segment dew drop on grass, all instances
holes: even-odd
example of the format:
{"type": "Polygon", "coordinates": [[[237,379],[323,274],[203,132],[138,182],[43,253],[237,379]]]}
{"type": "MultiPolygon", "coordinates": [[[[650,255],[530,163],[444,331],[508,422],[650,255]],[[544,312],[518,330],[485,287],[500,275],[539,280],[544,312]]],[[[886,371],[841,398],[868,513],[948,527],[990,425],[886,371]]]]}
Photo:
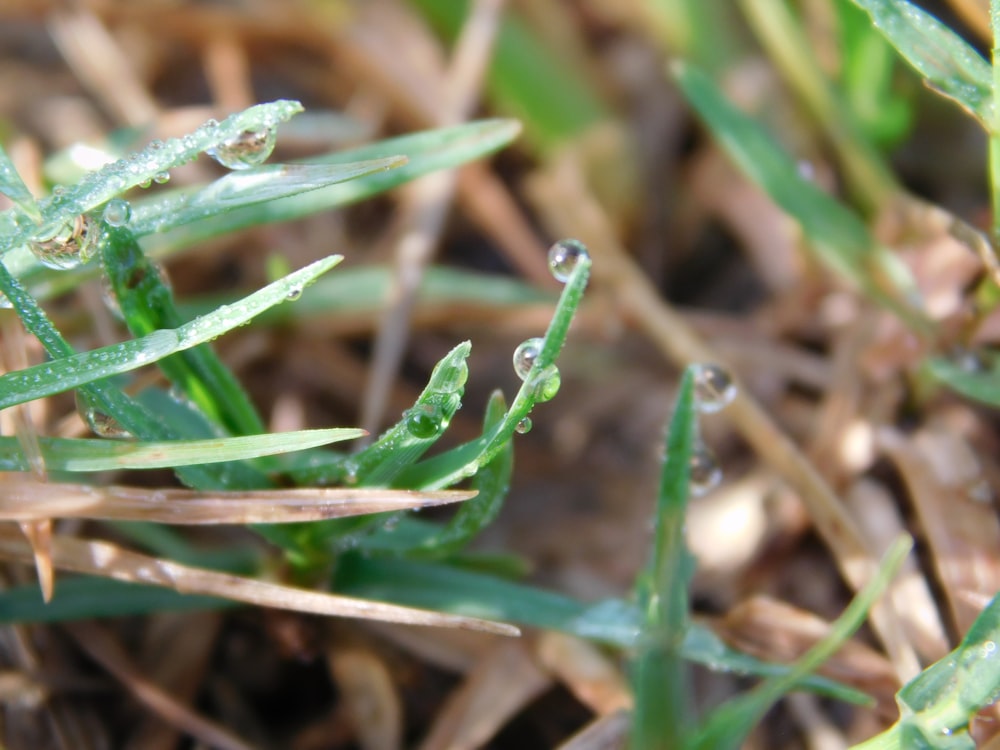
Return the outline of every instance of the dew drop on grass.
{"type": "Polygon", "coordinates": [[[693,366],[695,402],[696,408],[702,413],[706,414],[715,413],[723,409],[733,401],[737,394],[737,387],[729,371],[717,364],[698,364],[693,366]]]}
{"type": "Polygon", "coordinates": [[[533,388],[532,395],[535,401],[540,403],[548,401],[555,397],[559,390],[561,385],[561,376],[558,368],[554,365],[550,365],[537,374],[533,379],[531,384],[533,388]]]}
{"type": "Polygon", "coordinates": [[[469,372],[466,360],[462,360],[442,371],[439,379],[442,385],[439,392],[446,393],[454,393],[459,391],[463,388],[467,381],[469,372]]]}
{"type": "Polygon", "coordinates": [[[262,164],[270,155],[274,148],[276,140],[276,130],[272,127],[259,130],[246,130],[234,137],[223,142],[215,147],[208,149],[207,153],[219,163],[226,168],[237,170],[247,169],[262,164]]]}
{"type": "Polygon", "coordinates": [[[303,290],[303,286],[294,286],[289,288],[286,294],[286,301],[293,301],[297,300],[302,296],[303,290]]]}
{"type": "Polygon", "coordinates": [[[525,380],[532,368],[536,359],[542,348],[544,340],[536,337],[528,339],[518,345],[513,354],[513,363],[514,371],[521,380],[525,380]]]}
{"type": "Polygon", "coordinates": [[[57,228],[53,231],[47,231],[28,242],[29,249],[41,264],[56,270],[67,270],[77,267],[90,258],[94,237],[92,222],[86,215],[79,215],[76,219],[57,228]]]}
{"type": "Polygon", "coordinates": [[[519,434],[525,434],[529,432],[532,428],[533,424],[530,417],[524,417],[516,424],[515,431],[519,434]]]}
{"type": "Polygon", "coordinates": [[[574,239],[565,239],[557,242],[551,246],[548,252],[548,263],[551,273],[557,281],[565,283],[580,260],[589,258],[589,252],[583,243],[574,239]]]}
{"type": "Polygon", "coordinates": [[[698,497],[706,494],[718,486],[722,478],[722,471],[714,454],[703,444],[697,444],[693,450],[689,460],[689,488],[692,495],[698,497]]]}
{"type": "Polygon", "coordinates": [[[420,439],[427,439],[436,436],[442,427],[443,416],[439,406],[432,404],[419,404],[409,411],[406,417],[406,428],[413,437],[420,439]]]}
{"type": "Polygon", "coordinates": [[[131,205],[125,200],[116,198],[109,201],[105,206],[102,217],[105,223],[114,227],[121,227],[126,225],[131,217],[131,205]]]}
{"type": "Polygon", "coordinates": [[[77,391],[75,397],[77,411],[93,432],[100,437],[107,438],[124,438],[131,437],[130,433],[114,418],[92,403],[88,397],[77,391]]]}
{"type": "Polygon", "coordinates": [[[153,178],[153,181],[158,184],[163,184],[167,183],[170,179],[170,175],[168,171],[162,171],[155,174],[153,178]]]}

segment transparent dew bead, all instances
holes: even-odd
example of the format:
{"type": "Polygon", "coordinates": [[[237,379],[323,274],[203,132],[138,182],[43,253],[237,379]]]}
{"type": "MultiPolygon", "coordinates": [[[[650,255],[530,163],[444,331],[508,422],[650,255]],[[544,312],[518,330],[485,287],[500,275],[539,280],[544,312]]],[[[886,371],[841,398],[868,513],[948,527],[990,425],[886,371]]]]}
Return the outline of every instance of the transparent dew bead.
{"type": "Polygon", "coordinates": [[[692,496],[698,497],[706,494],[718,486],[722,478],[722,471],[714,454],[704,444],[698,444],[694,449],[689,460],[689,488],[692,496]]]}
{"type": "Polygon", "coordinates": [[[72,222],[66,224],[53,231],[32,239],[28,244],[29,249],[41,264],[56,270],[66,270],[78,267],[89,257],[89,245],[93,243],[92,222],[84,215],[80,215],[72,222]]]}
{"type": "Polygon", "coordinates": [[[535,401],[540,403],[549,401],[557,395],[561,385],[561,376],[558,368],[554,365],[550,365],[537,374],[532,381],[533,390],[532,395],[535,401]]]}
{"type": "Polygon", "coordinates": [[[168,171],[162,171],[155,174],[153,178],[153,181],[158,184],[163,184],[167,183],[170,179],[170,175],[168,171]]]}
{"type": "Polygon", "coordinates": [[[303,290],[303,286],[294,286],[289,288],[286,294],[285,299],[288,301],[293,301],[297,300],[302,297],[303,290]]]}
{"type": "Polygon", "coordinates": [[[420,404],[409,411],[406,417],[406,429],[414,437],[420,439],[427,439],[436,436],[442,427],[442,416],[440,408],[433,404],[420,404]]]}
{"type": "Polygon", "coordinates": [[[103,221],[109,225],[115,227],[121,227],[126,225],[131,217],[131,207],[128,201],[116,198],[109,201],[105,207],[102,216],[103,221]]]}
{"type": "Polygon", "coordinates": [[[526,379],[534,364],[536,359],[542,348],[545,340],[536,337],[528,339],[518,345],[513,354],[512,358],[514,370],[518,377],[522,380],[526,379]]]}
{"type": "Polygon", "coordinates": [[[568,279],[580,260],[589,258],[589,252],[583,243],[574,239],[565,239],[557,242],[551,246],[548,252],[548,263],[551,273],[557,281],[565,283],[568,279]]]}
{"type": "Polygon", "coordinates": [[[104,412],[78,391],[75,398],[77,411],[93,432],[101,438],[127,438],[132,436],[116,419],[104,412]]]}
{"type": "Polygon", "coordinates": [[[11,309],[13,306],[7,296],[0,291],[0,309],[11,309]]]}
{"type": "Polygon", "coordinates": [[[515,431],[519,434],[525,434],[531,431],[533,425],[532,421],[530,417],[524,417],[516,424],[515,431]]]}
{"type": "Polygon", "coordinates": [[[273,150],[276,142],[276,131],[273,127],[259,130],[246,130],[234,137],[212,148],[208,149],[207,153],[224,167],[236,170],[247,169],[261,164],[269,157],[273,150]]]}
{"type": "Polygon", "coordinates": [[[728,370],[718,364],[698,364],[693,366],[695,402],[697,410],[705,414],[715,413],[723,409],[733,401],[737,394],[737,387],[728,370]]]}

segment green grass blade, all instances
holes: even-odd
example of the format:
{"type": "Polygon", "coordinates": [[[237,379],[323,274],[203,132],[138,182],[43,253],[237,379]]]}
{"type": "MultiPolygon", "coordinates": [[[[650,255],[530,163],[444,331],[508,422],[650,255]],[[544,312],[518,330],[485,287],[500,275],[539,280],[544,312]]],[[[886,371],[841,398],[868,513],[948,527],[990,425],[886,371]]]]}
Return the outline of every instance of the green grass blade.
{"type": "Polygon", "coordinates": [[[42,231],[34,227],[20,227],[15,224],[12,216],[0,215],[0,253],[27,243],[32,236],[53,232],[83,214],[93,211],[111,199],[134,187],[149,183],[159,175],[196,158],[198,154],[237,137],[243,132],[270,129],[301,111],[302,107],[298,102],[281,100],[272,103],[257,105],[227,118],[221,123],[209,122],[184,137],[150,143],[143,151],[112,163],[88,174],[76,184],[65,188],[40,201],[40,209],[44,217],[42,231]]]}
{"type": "Polygon", "coordinates": [[[952,30],[932,16],[906,0],[852,0],[855,4],[867,12],[875,25],[902,57],[924,77],[929,84],[945,96],[952,99],[977,118],[988,133],[993,131],[993,105],[992,74],[989,63],[970,45],[952,30]]]}
{"type": "Polygon", "coordinates": [[[38,585],[23,586],[0,592],[0,623],[35,623],[68,621],[96,617],[120,617],[167,611],[187,611],[216,609],[237,606],[237,602],[206,596],[181,594],[171,589],[127,583],[111,579],[85,576],[63,576],[59,578],[58,593],[50,602],[44,602],[38,585]]]}
{"type": "Polygon", "coordinates": [[[36,223],[41,221],[42,215],[39,206],[18,172],[5,149],[0,145],[0,193],[6,196],[25,214],[36,223]]]}
{"type": "Polygon", "coordinates": [[[927,332],[931,323],[908,301],[919,297],[916,286],[909,274],[897,259],[876,243],[859,217],[800,174],[796,163],[761,126],[727,101],[718,87],[707,75],[692,66],[679,63],[673,66],[674,76],[687,99],[705,121],[728,156],[746,176],[764,190],[780,207],[800,224],[821,262],[894,311],[916,331],[927,332]]]}
{"type": "Polygon", "coordinates": [[[876,576],[859,592],[834,624],[829,633],[804,656],[784,675],[769,679],[750,692],[735,698],[713,711],[693,738],[691,750],[724,750],[738,748],[752,728],[761,720],[766,712],[802,678],[817,668],[837,651],[863,623],[870,608],[891,582],[912,547],[912,539],[904,537],[894,543],[883,559],[876,576]]]}
{"type": "MultiPolygon", "coordinates": [[[[180,327],[184,323],[174,304],[172,291],[160,276],[159,269],[143,254],[129,229],[106,227],[99,242],[102,267],[129,330],[136,337],[151,334],[154,330],[180,327]]],[[[205,344],[160,360],[159,365],[170,381],[208,416],[233,434],[257,434],[265,431],[264,425],[248,396],[235,377],[214,353],[209,345],[205,344]]]]}
{"type": "Polygon", "coordinates": [[[933,750],[960,748],[974,748],[975,744],[969,734],[969,723],[978,712],[995,702],[1000,693],[1000,594],[983,610],[956,649],[912,680],[898,692],[897,698],[901,711],[901,720],[885,733],[855,747],[866,750],[881,750],[891,748],[929,748],[933,750]]]}
{"type": "MultiPolygon", "coordinates": [[[[361,437],[365,431],[352,428],[331,428],[202,440],[181,440],[154,442],[39,437],[39,442],[46,468],[51,471],[90,472],[126,469],[150,469],[241,460],[302,450],[361,437]]],[[[0,471],[30,471],[30,466],[14,437],[0,437],[0,471]]]]}
{"type": "Polygon", "coordinates": [[[0,376],[0,409],[71,389],[152,363],[166,356],[211,340],[226,332],[247,322],[262,310],[297,296],[308,283],[340,262],[342,256],[332,256],[311,264],[249,295],[239,302],[219,309],[175,329],[160,329],[141,338],[59,359],[0,376]]]}
{"type": "Polygon", "coordinates": [[[936,381],[969,398],[996,407],[1000,407],[1000,372],[997,360],[991,360],[986,367],[973,369],[959,361],[943,358],[930,358],[925,362],[927,370],[936,381]]]}
{"type": "Polygon", "coordinates": [[[667,437],[656,516],[653,556],[638,595],[643,620],[632,670],[635,700],[630,746],[639,750],[650,750],[680,747],[692,719],[689,693],[681,653],[689,618],[689,583],[693,569],[683,536],[689,492],[690,462],[696,436],[693,372],[688,368],[682,380],[667,437]]]}

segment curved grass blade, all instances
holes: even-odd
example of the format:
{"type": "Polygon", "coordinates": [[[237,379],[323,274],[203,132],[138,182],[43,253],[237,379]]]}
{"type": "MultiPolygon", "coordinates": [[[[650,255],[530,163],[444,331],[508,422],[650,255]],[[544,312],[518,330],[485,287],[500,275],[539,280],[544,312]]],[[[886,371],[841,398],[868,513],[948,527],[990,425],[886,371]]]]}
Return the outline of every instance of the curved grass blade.
{"type": "Polygon", "coordinates": [[[927,334],[932,328],[931,322],[911,301],[919,299],[919,292],[909,273],[895,257],[873,239],[862,220],[853,212],[800,174],[797,164],[760,125],[728,102],[715,83],[705,74],[692,66],[677,62],[672,68],[674,77],[688,101],[706,123],[725,152],[744,174],[768,194],[780,207],[800,224],[817,256],[818,260],[900,316],[914,331],[927,334]]]}
{"type": "MultiPolygon", "coordinates": [[[[177,328],[184,322],[175,308],[172,291],[162,278],[158,268],[143,253],[131,232],[126,228],[105,227],[98,242],[103,270],[129,330],[136,337],[147,335],[158,329],[177,328]]],[[[158,361],[159,365],[170,381],[209,417],[232,433],[240,435],[258,434],[266,430],[250,399],[230,370],[218,359],[209,345],[202,345],[158,361]]]]}
{"type": "MultiPolygon", "coordinates": [[[[332,428],[201,440],[178,440],[150,442],[92,439],[39,438],[41,454],[47,468],[52,471],[91,472],[129,469],[142,470],[242,460],[308,449],[340,441],[355,439],[365,434],[364,430],[351,428],[332,428]]],[[[30,471],[29,462],[24,456],[16,438],[0,436],[0,471],[30,471]]]]}
{"type": "Polygon", "coordinates": [[[138,521],[149,521],[179,525],[246,524],[276,524],[310,522],[345,517],[429,507],[468,499],[476,494],[468,491],[449,491],[424,493],[402,490],[381,490],[308,488],[216,493],[206,493],[180,489],[152,489],[143,487],[82,485],[44,482],[18,474],[8,474],[0,488],[0,521],[23,521],[51,517],[138,521]]]}
{"type": "Polygon", "coordinates": [[[796,682],[812,672],[833,655],[863,623],[870,608],[889,585],[912,547],[912,541],[907,535],[895,541],[883,558],[878,574],[858,593],[832,627],[829,634],[806,653],[786,674],[769,679],[748,693],[742,695],[715,709],[702,727],[696,731],[688,747],[694,750],[724,750],[738,748],[750,731],[776,702],[795,687],[796,682]]]}
{"type": "MultiPolygon", "coordinates": [[[[229,117],[220,123],[209,121],[189,135],[150,144],[141,152],[108,164],[88,174],[75,185],[65,188],[38,202],[44,221],[43,232],[54,231],[81,215],[92,211],[131,188],[152,181],[157,175],[193,160],[200,153],[238,136],[245,131],[258,131],[272,128],[303,110],[302,105],[294,101],[280,100],[272,103],[256,105],[229,117]]],[[[38,227],[20,227],[14,221],[14,216],[0,213],[0,255],[12,248],[26,244],[30,238],[39,232],[38,227]]]]}
{"type": "Polygon", "coordinates": [[[37,223],[41,221],[42,215],[37,202],[25,184],[5,149],[0,144],[0,193],[6,196],[26,215],[33,221],[37,223]]]}
{"type": "MultiPolygon", "coordinates": [[[[58,569],[128,581],[151,584],[187,593],[218,597],[259,606],[330,616],[349,617],[424,626],[453,627],[510,636],[520,635],[516,627],[476,618],[423,611],[407,607],[373,602],[266,582],[244,577],[191,567],[129,551],[108,543],[56,536],[53,540],[53,562],[58,569]]],[[[0,529],[0,557],[29,563],[33,559],[29,545],[10,529],[0,529]]]]}
{"type": "Polygon", "coordinates": [[[175,329],[161,329],[141,338],[71,356],[0,376],[0,409],[68,390],[152,363],[170,354],[207,342],[250,320],[262,310],[298,296],[305,285],[341,261],[343,256],[332,256],[311,264],[249,295],[239,302],[221,308],[175,329]]]}
{"type": "Polygon", "coordinates": [[[907,0],[851,0],[869,14],[875,26],[904,59],[921,74],[932,87],[956,102],[979,120],[988,133],[993,131],[993,79],[990,64],[970,45],[943,23],[907,0]]]}
{"type": "MultiPolygon", "coordinates": [[[[587,604],[557,593],[445,564],[381,557],[350,553],[339,558],[334,584],[336,590],[359,597],[396,602],[422,608],[516,622],[528,626],[558,630],[612,646],[628,649],[636,648],[641,614],[635,605],[621,600],[609,600],[593,604],[587,604]]],[[[694,623],[688,630],[682,648],[683,657],[715,669],[749,675],[786,674],[790,668],[784,665],[766,663],[728,649],[713,633],[694,623]]],[[[808,676],[800,684],[803,688],[855,703],[871,702],[865,694],[822,677],[808,676]]]]}
{"type": "Polygon", "coordinates": [[[520,421],[528,416],[534,406],[545,376],[555,364],[556,359],[564,344],[574,315],[580,304],[589,278],[591,261],[588,256],[579,260],[568,278],[545,336],[541,349],[507,413],[493,429],[478,439],[423,462],[402,473],[398,481],[401,485],[431,489],[442,489],[473,475],[490,463],[512,438],[520,421]]]}

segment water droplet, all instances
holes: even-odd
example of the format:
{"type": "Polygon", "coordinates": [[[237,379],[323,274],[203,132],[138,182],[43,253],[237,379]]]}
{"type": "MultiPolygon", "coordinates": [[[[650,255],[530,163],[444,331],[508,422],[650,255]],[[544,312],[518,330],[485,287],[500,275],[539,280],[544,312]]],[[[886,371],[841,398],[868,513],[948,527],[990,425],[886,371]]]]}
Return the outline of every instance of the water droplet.
{"type": "Polygon", "coordinates": [[[524,417],[516,424],[515,431],[519,434],[525,434],[529,432],[532,428],[533,424],[530,417],[524,417]]]}
{"type": "Polygon", "coordinates": [[[0,291],[0,309],[11,309],[13,306],[7,296],[0,291]]]}
{"type": "Polygon", "coordinates": [[[297,300],[302,296],[303,290],[303,286],[293,286],[288,289],[286,296],[286,300],[291,301],[297,300]]]}
{"type": "Polygon", "coordinates": [[[531,370],[544,343],[544,339],[535,337],[528,339],[518,345],[513,354],[513,365],[515,372],[521,380],[525,379],[531,370]]]}
{"type": "Polygon", "coordinates": [[[162,171],[155,174],[153,178],[154,182],[158,184],[163,184],[167,183],[170,179],[170,175],[168,171],[162,171]]]}
{"type": "Polygon", "coordinates": [[[272,128],[266,128],[258,131],[247,130],[215,147],[208,149],[207,153],[224,167],[236,170],[245,169],[260,165],[269,157],[274,148],[276,140],[276,130],[272,128]]]}
{"type": "Polygon", "coordinates": [[[359,480],[359,468],[356,461],[351,459],[344,463],[343,467],[344,475],[344,483],[347,485],[352,486],[357,484],[359,480]]]}
{"type": "Polygon", "coordinates": [[[583,243],[574,239],[563,239],[552,245],[548,252],[548,264],[551,272],[556,280],[565,283],[580,260],[589,258],[589,252],[583,243]]]}
{"type": "Polygon", "coordinates": [[[434,404],[419,404],[409,411],[406,417],[406,427],[410,434],[419,439],[427,439],[436,436],[442,427],[442,415],[440,407],[434,404]]]}
{"type": "Polygon", "coordinates": [[[440,376],[437,380],[443,385],[440,392],[447,393],[452,393],[460,391],[467,382],[469,373],[467,361],[461,360],[453,366],[443,366],[447,369],[442,369],[440,376]]]}
{"type": "Polygon", "coordinates": [[[150,187],[152,183],[152,179],[145,179],[139,183],[139,187],[143,189],[146,189],[150,187]]]}
{"type": "Polygon", "coordinates": [[[694,448],[689,460],[689,488],[692,495],[698,497],[706,494],[716,487],[722,480],[722,471],[715,456],[707,446],[700,444],[694,448]]]}
{"type": "Polygon", "coordinates": [[[737,394],[737,387],[729,371],[717,364],[697,364],[693,366],[695,399],[696,408],[702,413],[708,414],[720,411],[732,402],[737,394]]]}
{"type": "Polygon", "coordinates": [[[102,217],[105,222],[114,227],[121,227],[127,224],[131,217],[131,205],[125,200],[116,198],[109,201],[105,206],[102,217]]]}
{"type": "Polygon", "coordinates": [[[555,397],[559,390],[561,385],[561,376],[558,368],[554,365],[550,365],[537,374],[532,381],[533,390],[532,394],[536,402],[542,403],[550,400],[555,397]]]}
{"type": "Polygon", "coordinates": [[[92,222],[84,215],[80,215],[72,222],[63,225],[52,231],[48,231],[32,239],[28,244],[30,250],[42,265],[58,270],[74,269],[90,257],[96,233],[92,231],[92,222]]]}
{"type": "Polygon", "coordinates": [[[104,438],[126,438],[131,436],[114,417],[107,414],[86,396],[77,391],[75,397],[77,411],[95,434],[104,438]]]}
{"type": "Polygon", "coordinates": [[[158,139],[153,139],[148,145],[148,149],[152,151],[157,151],[163,148],[164,144],[162,140],[158,139]]]}

